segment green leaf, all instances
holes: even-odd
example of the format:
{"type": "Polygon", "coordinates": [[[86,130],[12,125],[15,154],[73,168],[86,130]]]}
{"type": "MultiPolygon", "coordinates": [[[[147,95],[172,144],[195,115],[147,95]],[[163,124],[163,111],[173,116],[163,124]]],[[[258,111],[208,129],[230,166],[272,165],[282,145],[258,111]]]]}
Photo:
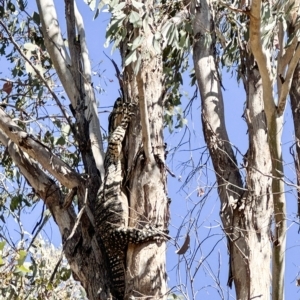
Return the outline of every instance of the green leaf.
{"type": "Polygon", "coordinates": [[[20,273],[20,275],[24,275],[31,272],[31,270],[27,268],[23,265],[19,266],[18,266],[15,271],[15,273],[20,273]]]}
{"type": "Polygon", "coordinates": [[[27,24],[25,21],[22,21],[20,25],[20,28],[23,33],[23,31],[24,29],[27,24]]]}
{"type": "Polygon", "coordinates": [[[32,18],[34,22],[38,25],[40,25],[40,17],[38,13],[36,12],[34,12],[32,18]]]}
{"type": "Polygon", "coordinates": [[[61,145],[62,146],[66,144],[66,141],[64,137],[62,136],[58,138],[55,143],[57,145],[61,145]]]}
{"type": "Polygon", "coordinates": [[[207,33],[205,33],[204,43],[207,49],[208,48],[209,48],[212,42],[212,39],[211,34],[207,33]]]}
{"type": "Polygon", "coordinates": [[[43,88],[40,88],[37,96],[38,99],[42,99],[43,91],[44,91],[43,88]]]}
{"type": "Polygon", "coordinates": [[[123,38],[121,34],[120,35],[119,34],[117,38],[116,38],[111,50],[111,53],[113,53],[118,47],[120,43],[123,39],[123,38]]]}
{"type": "Polygon", "coordinates": [[[126,57],[125,61],[124,65],[125,63],[125,66],[129,65],[131,63],[136,61],[137,59],[136,50],[135,50],[131,52],[130,52],[128,56],[126,57]]]}
{"type": "Polygon", "coordinates": [[[139,9],[144,7],[144,4],[136,1],[134,0],[132,0],[132,5],[137,9],[139,9]]]}
{"type": "Polygon", "coordinates": [[[27,1],[19,0],[17,2],[19,7],[21,11],[24,11],[27,4],[27,1]]]}
{"type": "Polygon", "coordinates": [[[66,268],[62,268],[60,272],[60,279],[64,281],[68,280],[70,278],[71,274],[71,270],[66,268]]]}
{"type": "Polygon", "coordinates": [[[12,197],[10,205],[10,208],[12,212],[17,209],[17,208],[22,201],[22,195],[18,195],[13,197],[12,197]]]}
{"type": "Polygon", "coordinates": [[[84,0],[85,3],[89,6],[92,11],[94,11],[96,6],[96,0],[84,0]]]}
{"type": "MultiPolygon", "coordinates": [[[[98,7],[95,12],[93,19],[94,21],[98,16],[102,7],[100,8],[98,7]]],[[[101,3],[102,5],[102,0],[99,4],[99,7],[101,3]]]]}
{"type": "Polygon", "coordinates": [[[167,35],[168,37],[170,26],[171,28],[172,23],[167,21],[163,27],[161,32],[162,34],[162,35],[166,41],[168,40],[167,35]]]}
{"type": "Polygon", "coordinates": [[[0,9],[0,17],[2,18],[4,15],[5,11],[3,6],[1,4],[0,9]]]}
{"type": "Polygon", "coordinates": [[[176,45],[176,48],[178,48],[179,34],[177,26],[174,25],[174,36],[173,41],[174,39],[173,43],[175,47],[176,45]]]}
{"type": "Polygon", "coordinates": [[[167,43],[168,45],[172,45],[175,35],[175,31],[177,31],[177,29],[176,29],[174,24],[170,24],[172,25],[170,26],[166,35],[167,43]]]}
{"type": "Polygon", "coordinates": [[[0,251],[3,251],[4,247],[6,243],[5,241],[0,241],[0,251]]]}
{"type": "Polygon", "coordinates": [[[137,12],[133,11],[132,10],[129,16],[129,21],[133,24],[135,28],[138,28],[142,26],[142,20],[140,16],[137,12]]]}
{"type": "Polygon", "coordinates": [[[62,129],[62,133],[64,136],[68,136],[70,133],[71,128],[69,124],[65,124],[64,126],[63,124],[61,131],[62,129]]]}
{"type": "Polygon", "coordinates": [[[35,44],[30,43],[26,43],[23,45],[24,49],[31,51],[36,51],[37,47],[35,44]]]}
{"type": "Polygon", "coordinates": [[[137,37],[133,42],[131,47],[131,51],[135,50],[137,48],[141,45],[144,40],[144,36],[141,35],[137,37]]]}
{"type": "Polygon", "coordinates": [[[142,60],[141,55],[139,55],[136,63],[134,67],[134,74],[137,75],[140,69],[141,62],[142,60]]]}
{"type": "Polygon", "coordinates": [[[32,283],[37,273],[38,267],[37,269],[37,264],[34,258],[32,257],[30,257],[31,261],[32,261],[32,265],[31,265],[30,269],[32,272],[32,276],[30,277],[31,279],[31,281],[32,283]]]}
{"type": "Polygon", "coordinates": [[[24,265],[23,264],[25,260],[27,255],[27,251],[23,250],[19,250],[18,255],[19,255],[19,259],[18,257],[17,262],[18,266],[24,265]]]}
{"type": "Polygon", "coordinates": [[[10,1],[7,5],[8,10],[12,11],[10,12],[15,12],[16,9],[14,4],[11,2],[10,1]]]}
{"type": "Polygon", "coordinates": [[[153,46],[153,47],[157,54],[161,53],[161,48],[159,40],[157,40],[154,36],[153,40],[153,44],[152,42],[153,46]]]}
{"type": "Polygon", "coordinates": [[[182,117],[179,121],[178,125],[175,126],[176,130],[178,128],[182,128],[186,125],[187,125],[188,122],[187,119],[183,118],[182,117]]]}
{"type": "Polygon", "coordinates": [[[182,85],[183,85],[183,81],[181,73],[177,72],[175,75],[175,81],[181,82],[179,83],[182,85]]]}
{"type": "Polygon", "coordinates": [[[185,30],[188,34],[192,35],[190,34],[193,34],[193,28],[191,22],[187,22],[186,24],[185,22],[185,30]]]}
{"type": "Polygon", "coordinates": [[[114,7],[121,1],[119,0],[104,0],[109,2],[107,4],[111,5],[109,6],[113,8],[114,7]]]}
{"type": "Polygon", "coordinates": [[[1,256],[0,257],[0,266],[2,266],[6,263],[5,262],[1,256]]]}
{"type": "Polygon", "coordinates": [[[154,36],[156,40],[160,41],[162,37],[161,33],[159,31],[155,33],[154,36]]]}
{"type": "Polygon", "coordinates": [[[102,0],[102,1],[100,0],[100,1],[97,8],[94,16],[93,19],[96,19],[98,16],[102,8],[109,3],[109,0],[102,0]]]}
{"type": "Polygon", "coordinates": [[[186,39],[187,41],[188,37],[184,31],[182,30],[180,33],[180,37],[179,46],[180,48],[184,48],[186,44],[186,39]]]}
{"type": "Polygon", "coordinates": [[[107,39],[105,43],[105,47],[108,47],[111,40],[114,40],[117,34],[121,29],[122,26],[121,25],[126,17],[126,15],[125,14],[121,14],[122,18],[118,19],[114,19],[109,25],[109,28],[107,29],[106,36],[107,39]]]}
{"type": "Polygon", "coordinates": [[[113,14],[119,11],[120,11],[125,7],[126,3],[127,2],[123,2],[119,3],[116,7],[113,8],[112,12],[113,14]]]}

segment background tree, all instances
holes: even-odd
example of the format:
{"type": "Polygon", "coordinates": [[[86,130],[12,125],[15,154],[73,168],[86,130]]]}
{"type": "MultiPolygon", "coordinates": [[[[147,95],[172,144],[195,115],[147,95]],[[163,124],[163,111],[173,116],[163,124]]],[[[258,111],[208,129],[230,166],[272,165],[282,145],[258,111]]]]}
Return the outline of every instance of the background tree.
{"type": "MultiPolygon", "coordinates": [[[[112,14],[106,33],[107,43],[121,50],[121,72],[113,61],[120,90],[120,96],[109,119],[108,146],[105,157],[84,27],[82,16],[73,1],[65,0],[67,47],[63,39],[53,1],[37,1],[38,11],[31,15],[27,14],[25,2],[2,1],[0,6],[2,34],[1,39],[1,53],[14,63],[11,78],[3,84],[0,125],[0,140],[3,146],[2,163],[6,176],[18,187],[15,192],[3,185],[3,199],[10,204],[9,213],[18,213],[36,201],[34,194],[44,201],[58,226],[63,240],[63,249],[74,277],[80,281],[90,299],[126,298],[134,297],[165,298],[167,293],[165,262],[165,232],[169,219],[166,180],[165,146],[163,135],[164,125],[171,129],[185,125],[189,104],[186,111],[180,110],[182,75],[189,67],[189,55],[192,49],[195,74],[191,83],[197,83],[201,97],[202,129],[217,180],[222,228],[227,239],[230,258],[229,287],[234,283],[237,299],[268,298],[283,299],[286,243],[286,216],[284,183],[288,183],[284,174],[281,141],[285,106],[290,92],[297,139],[298,74],[296,70],[300,53],[297,36],[299,3],[295,1],[282,2],[260,1],[231,3],[206,0],[183,1],[122,1],[112,0],[87,2],[98,14],[104,6],[112,14]],[[222,65],[235,73],[238,81],[242,80],[246,95],[244,117],[248,128],[249,148],[240,167],[237,153],[230,142],[226,128],[221,73],[222,65]],[[126,257],[126,270],[115,261],[115,257],[126,257]],[[61,96],[55,81],[60,82],[68,98],[61,96]],[[11,166],[17,166],[24,178],[17,171],[11,172],[11,166]],[[73,199],[78,203],[78,213],[72,206],[73,199]],[[107,230],[114,238],[110,240],[106,235],[107,230]],[[111,231],[114,222],[120,226],[111,231]],[[174,115],[178,123],[174,126],[174,115]],[[53,109],[53,103],[60,111],[53,109]]],[[[177,253],[185,256],[191,238],[188,233],[184,247],[177,253]]],[[[196,298],[193,287],[194,275],[190,276],[192,297],[196,298]]],[[[299,173],[298,155],[294,155],[295,167],[299,173]]],[[[194,253],[190,264],[197,263],[194,253]]],[[[202,262],[195,267],[195,275],[202,262]]],[[[185,182],[195,173],[195,168],[185,182]]]]}
{"type": "Polygon", "coordinates": [[[220,4],[228,10],[227,14],[221,14],[220,25],[226,24],[225,35],[230,41],[224,48],[223,56],[238,63],[238,75],[243,81],[247,97],[244,116],[248,125],[249,147],[245,160],[245,184],[242,183],[242,177],[226,133],[220,78],[218,74],[215,36],[217,21],[212,9],[213,2],[196,1],[193,8],[195,12],[194,31],[199,38],[194,47],[194,61],[202,102],[202,119],[206,141],[208,145],[217,176],[221,206],[221,216],[225,232],[228,238],[229,250],[231,258],[231,272],[229,282],[234,281],[238,299],[249,299],[257,297],[269,298],[270,285],[269,272],[270,262],[268,258],[272,256],[272,299],[284,299],[284,283],[286,232],[286,216],[281,139],[283,123],[283,115],[295,68],[299,58],[298,39],[293,25],[298,15],[299,3],[294,2],[279,3],[255,1],[250,4],[245,3],[234,6],[224,3],[220,4]],[[211,41],[207,44],[207,33],[212,33],[211,41]],[[269,240],[272,240],[273,253],[271,256],[269,240]],[[278,97],[274,94],[275,82],[278,97]],[[272,218],[275,226],[271,228],[272,218]]]}

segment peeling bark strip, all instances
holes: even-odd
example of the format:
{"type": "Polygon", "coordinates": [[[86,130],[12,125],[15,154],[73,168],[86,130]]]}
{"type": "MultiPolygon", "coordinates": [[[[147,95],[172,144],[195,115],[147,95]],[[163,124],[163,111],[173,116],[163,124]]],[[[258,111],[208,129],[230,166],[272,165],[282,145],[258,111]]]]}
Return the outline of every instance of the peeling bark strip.
{"type": "Polygon", "coordinates": [[[69,46],[72,48],[77,37],[79,36],[80,53],[76,54],[76,51],[68,53],[64,44],[53,0],[36,0],[41,20],[43,33],[45,40],[45,44],[59,78],[74,109],[78,106],[78,94],[83,93],[86,108],[84,112],[86,118],[89,122],[89,138],[91,142],[92,150],[96,164],[102,178],[104,175],[104,170],[103,166],[104,158],[103,143],[101,134],[96,102],[94,91],[91,85],[91,70],[85,38],[85,31],[81,16],[74,1],[65,0],[67,8],[66,15],[68,31],[72,31],[68,34],[69,46]],[[80,64],[82,69],[80,73],[78,67],[80,64]],[[75,85],[80,82],[82,86],[75,85]],[[74,71],[71,73],[70,67],[74,71]],[[70,23],[70,16],[72,20],[70,23]]]}

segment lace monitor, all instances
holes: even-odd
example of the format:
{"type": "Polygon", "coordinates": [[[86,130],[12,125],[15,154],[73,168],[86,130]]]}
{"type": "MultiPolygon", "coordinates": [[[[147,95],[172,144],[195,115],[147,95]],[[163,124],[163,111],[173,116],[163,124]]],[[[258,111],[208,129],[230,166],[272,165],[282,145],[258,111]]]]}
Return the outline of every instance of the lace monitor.
{"type": "Polygon", "coordinates": [[[96,207],[96,227],[99,234],[100,244],[106,256],[110,272],[111,280],[113,287],[112,294],[117,299],[124,299],[125,284],[126,252],[128,243],[133,243],[137,244],[152,240],[163,240],[163,235],[150,227],[143,230],[128,227],[128,201],[126,192],[122,186],[124,176],[122,165],[123,158],[122,145],[128,125],[132,116],[135,105],[131,103],[122,103],[122,99],[118,98],[109,117],[109,127],[110,135],[108,145],[108,149],[105,158],[105,177],[99,191],[98,200],[96,207]]]}

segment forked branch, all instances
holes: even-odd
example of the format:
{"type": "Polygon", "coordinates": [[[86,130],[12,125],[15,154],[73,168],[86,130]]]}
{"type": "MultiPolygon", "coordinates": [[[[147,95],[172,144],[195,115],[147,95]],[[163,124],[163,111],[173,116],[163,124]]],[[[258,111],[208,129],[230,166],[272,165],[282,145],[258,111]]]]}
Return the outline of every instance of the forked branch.
{"type": "Polygon", "coordinates": [[[10,140],[14,142],[21,149],[37,162],[41,164],[44,169],[46,170],[53,176],[63,185],[71,189],[80,185],[84,182],[83,181],[79,174],[71,169],[68,165],[51,152],[51,150],[37,139],[23,131],[19,126],[12,121],[10,117],[6,115],[4,111],[0,108],[0,128],[10,140]]]}
{"type": "Polygon", "coordinates": [[[275,110],[275,105],[273,95],[273,83],[271,71],[270,60],[267,55],[263,48],[261,34],[261,0],[253,0],[250,12],[250,42],[251,50],[258,65],[262,80],[264,97],[263,96],[264,103],[264,107],[267,119],[268,125],[269,127],[271,124],[271,117],[275,110]]]}

